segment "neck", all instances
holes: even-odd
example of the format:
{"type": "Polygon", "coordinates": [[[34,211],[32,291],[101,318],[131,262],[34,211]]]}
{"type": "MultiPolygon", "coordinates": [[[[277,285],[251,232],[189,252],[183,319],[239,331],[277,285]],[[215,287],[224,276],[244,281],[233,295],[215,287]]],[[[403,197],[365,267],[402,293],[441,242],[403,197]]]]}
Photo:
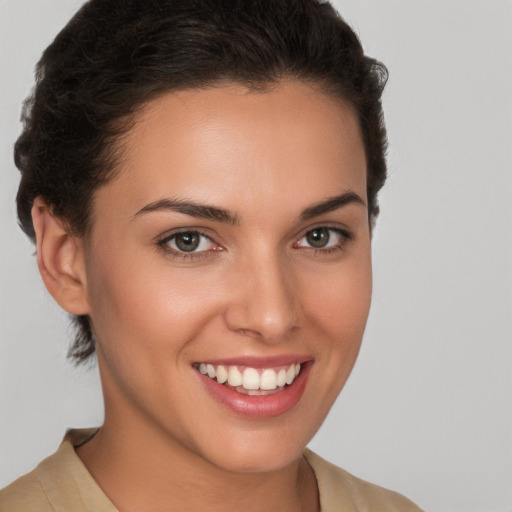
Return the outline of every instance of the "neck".
{"type": "Polygon", "coordinates": [[[316,480],[313,472],[304,458],[300,457],[284,468],[267,472],[232,472],[216,466],[183,446],[177,441],[145,425],[123,421],[122,425],[113,418],[107,416],[103,427],[91,441],[77,449],[77,453],[101,488],[120,512],[144,511],[149,512],[181,512],[201,510],[231,512],[245,510],[315,511],[319,510],[316,480]]]}

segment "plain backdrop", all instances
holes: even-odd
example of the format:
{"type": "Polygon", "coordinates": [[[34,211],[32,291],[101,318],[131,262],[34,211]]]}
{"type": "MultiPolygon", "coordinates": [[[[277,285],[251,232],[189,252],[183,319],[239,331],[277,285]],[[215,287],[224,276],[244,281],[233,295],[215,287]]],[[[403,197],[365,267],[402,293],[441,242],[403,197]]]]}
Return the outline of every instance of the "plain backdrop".
{"type": "MultiPolygon", "coordinates": [[[[430,512],[512,512],[512,173],[511,169],[512,111],[512,2],[505,0],[341,0],[334,3],[360,36],[367,53],[384,61],[391,75],[384,98],[389,138],[389,181],[381,197],[382,212],[374,238],[374,300],[360,358],[344,391],[311,446],[325,457],[361,477],[404,493],[430,512]]],[[[20,106],[33,84],[33,68],[41,53],[80,4],[81,0],[0,0],[0,450],[0,487],[33,468],[45,456],[55,451],[67,427],[96,426],[102,422],[102,402],[96,369],[75,368],[65,359],[70,334],[66,315],[53,304],[39,279],[32,247],[16,225],[14,201],[19,176],[12,161],[12,146],[20,130],[20,106]]]]}

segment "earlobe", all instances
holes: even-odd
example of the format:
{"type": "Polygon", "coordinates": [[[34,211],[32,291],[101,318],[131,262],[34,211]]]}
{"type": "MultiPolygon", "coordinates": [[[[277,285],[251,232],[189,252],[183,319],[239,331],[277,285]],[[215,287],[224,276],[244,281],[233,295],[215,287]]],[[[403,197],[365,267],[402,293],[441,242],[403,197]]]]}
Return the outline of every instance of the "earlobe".
{"type": "Polygon", "coordinates": [[[49,292],[60,306],[71,314],[80,315],[88,314],[87,288],[84,256],[82,239],[70,234],[62,220],[58,218],[53,214],[52,210],[41,197],[36,197],[32,209],[32,219],[36,234],[37,246],[37,262],[41,276],[49,292]]]}

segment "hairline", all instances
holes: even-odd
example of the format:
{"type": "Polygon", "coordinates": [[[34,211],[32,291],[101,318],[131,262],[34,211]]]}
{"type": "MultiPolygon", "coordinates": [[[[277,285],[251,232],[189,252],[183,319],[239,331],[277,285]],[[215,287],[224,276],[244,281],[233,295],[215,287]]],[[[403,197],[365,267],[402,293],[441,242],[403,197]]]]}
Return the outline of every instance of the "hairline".
{"type": "MultiPolygon", "coordinates": [[[[74,235],[84,239],[84,243],[88,246],[96,219],[94,215],[94,205],[97,192],[120,173],[120,168],[128,161],[123,157],[127,153],[124,149],[123,140],[137,124],[144,110],[153,102],[169,94],[187,91],[206,91],[226,88],[232,86],[241,86],[246,88],[248,93],[265,94],[270,92],[285,81],[298,82],[311,88],[314,92],[335,100],[355,114],[357,120],[357,124],[366,154],[366,148],[362,132],[361,121],[353,101],[345,97],[341,91],[336,91],[335,85],[326,78],[321,79],[290,73],[280,73],[273,77],[263,77],[259,80],[245,80],[240,77],[232,76],[221,76],[215,79],[204,80],[204,82],[193,86],[174,87],[162,88],[152,94],[148,94],[147,98],[133,105],[131,111],[111,121],[111,128],[118,131],[110,141],[105,143],[100,155],[101,160],[106,158],[107,164],[102,170],[104,178],[100,184],[91,191],[87,221],[84,232],[75,232],[74,235]]],[[[368,211],[370,228],[372,225],[372,212],[368,211]]],[[[366,178],[368,178],[368,161],[366,157],[366,178]]],[[[65,224],[69,225],[66,219],[62,219],[65,224]]],[[[73,229],[69,226],[71,234],[73,229]]]]}

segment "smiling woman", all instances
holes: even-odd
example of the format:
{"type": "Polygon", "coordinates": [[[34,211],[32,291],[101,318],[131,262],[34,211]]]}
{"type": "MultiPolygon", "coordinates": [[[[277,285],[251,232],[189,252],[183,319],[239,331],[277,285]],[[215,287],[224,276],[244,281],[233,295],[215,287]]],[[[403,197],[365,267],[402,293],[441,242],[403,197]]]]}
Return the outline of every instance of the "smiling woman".
{"type": "MultiPolygon", "coordinates": [[[[206,90],[187,90],[165,95],[147,104],[122,142],[123,161],[116,177],[96,192],[94,207],[95,222],[86,246],[70,256],[69,268],[76,263],[73,294],[66,291],[62,306],[92,317],[107,408],[104,428],[78,451],[94,470],[94,447],[101,453],[108,433],[126,429],[127,413],[136,425],[151,418],[150,429],[225,470],[259,472],[274,471],[290,464],[319,427],[348,376],[359,348],[370,303],[371,280],[369,223],[365,201],[365,156],[357,121],[351,109],[301,83],[285,79],[267,92],[251,92],[242,86],[223,86],[206,90]],[[340,191],[352,191],[340,200],[330,199],[340,191]],[[160,200],[172,197],[170,205],[160,200]]],[[[48,210],[41,205],[35,219],[48,217],[48,210]]],[[[128,446],[119,451],[125,456],[131,451],[128,446]]]]}
{"type": "Polygon", "coordinates": [[[60,510],[178,511],[191,510],[418,511],[407,498],[355,478],[304,449],[327,415],[353,368],[361,343],[371,300],[371,228],[378,211],[376,196],[385,179],[385,138],[380,102],[385,75],[383,66],[365,56],[355,35],[328,3],[311,0],[194,1],[185,3],[170,0],[121,2],[90,0],[48,47],[39,65],[37,86],[25,114],[25,129],[16,146],[16,161],[22,175],[17,204],[21,226],[36,241],[38,266],[47,289],[64,310],[74,315],[78,333],[70,354],[79,362],[96,353],[105,403],[105,419],[101,428],[69,431],[57,453],[0,493],[1,511],[60,510]]]}

